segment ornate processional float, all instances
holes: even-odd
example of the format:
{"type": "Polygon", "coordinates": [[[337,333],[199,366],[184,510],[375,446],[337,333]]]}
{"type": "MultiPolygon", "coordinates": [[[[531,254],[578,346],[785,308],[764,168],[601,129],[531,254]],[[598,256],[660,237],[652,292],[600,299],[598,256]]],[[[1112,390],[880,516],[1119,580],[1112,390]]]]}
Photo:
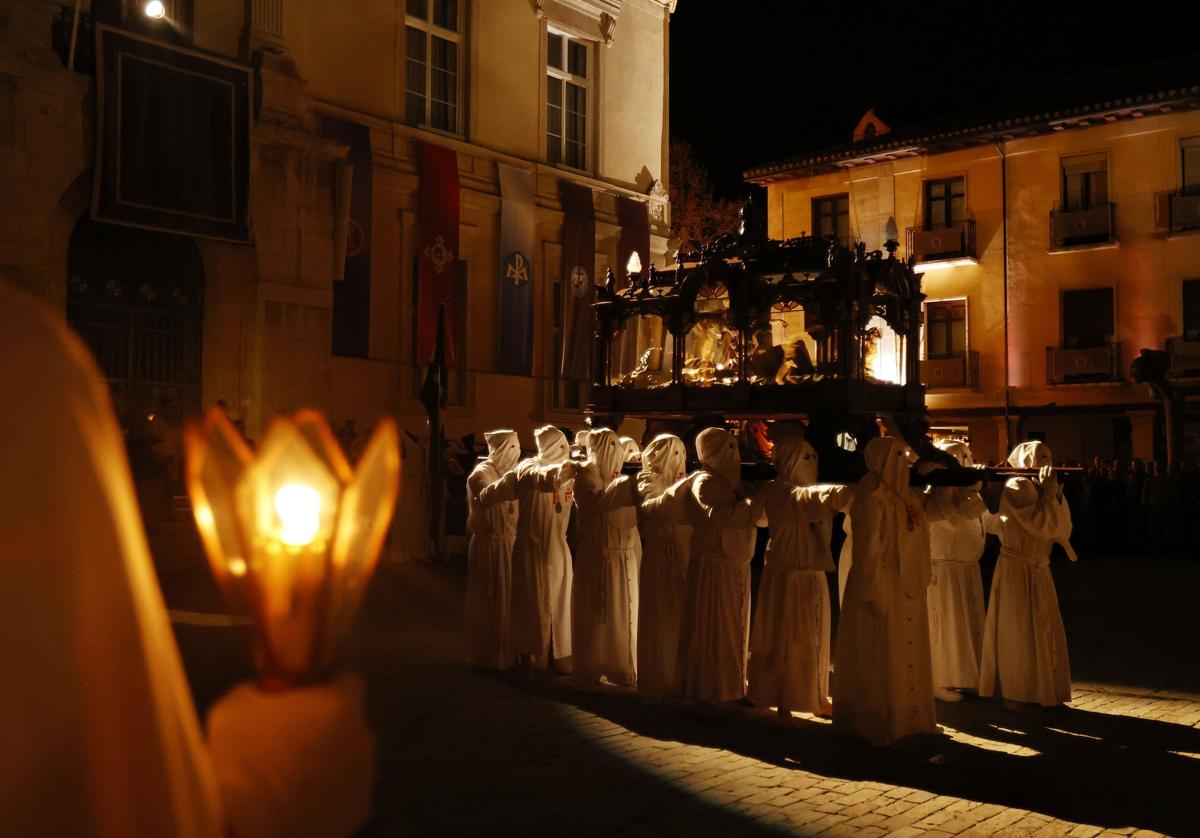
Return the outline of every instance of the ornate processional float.
{"type": "Polygon", "coordinates": [[[903,437],[921,457],[950,465],[928,438],[919,356],[922,309],[921,275],[914,272],[912,262],[897,258],[898,237],[891,222],[884,249],[868,252],[861,242],[849,248],[834,239],[808,236],[780,241],[768,239],[760,210],[751,201],[742,208],[739,232],[719,237],[698,250],[678,253],[674,270],[641,269],[633,259],[621,288],[611,270],[595,304],[593,382],[588,410],[591,424],[616,427],[625,416],[646,419],[649,429],[685,433],[690,424],[728,422],[742,435],[744,458],[764,462],[765,454],[752,443],[767,421],[803,420],[806,436],[820,454],[822,480],[854,480],[865,472],[862,449],[884,430],[903,437]]]}

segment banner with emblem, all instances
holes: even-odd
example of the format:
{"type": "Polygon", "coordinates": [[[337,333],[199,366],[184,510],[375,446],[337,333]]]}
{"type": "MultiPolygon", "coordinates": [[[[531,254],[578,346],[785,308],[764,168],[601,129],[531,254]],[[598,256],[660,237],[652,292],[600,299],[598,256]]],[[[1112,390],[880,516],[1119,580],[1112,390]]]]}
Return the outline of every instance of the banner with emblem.
{"type": "Polygon", "coordinates": [[[501,191],[500,282],[499,371],[507,374],[530,375],[532,371],[533,349],[533,273],[532,256],[536,241],[536,213],[533,172],[498,163],[501,191]]]}
{"type": "Polygon", "coordinates": [[[330,139],[349,146],[347,161],[352,167],[349,214],[343,279],[333,282],[332,353],[338,356],[367,357],[369,349],[371,278],[371,237],[373,176],[372,169],[373,161],[369,130],[366,126],[330,117],[324,117],[324,135],[330,139]]]}
{"type": "Polygon", "coordinates": [[[456,151],[444,147],[418,141],[419,168],[418,221],[418,296],[417,351],[416,364],[428,364],[434,358],[437,347],[439,310],[444,309],[444,355],[446,365],[454,365],[456,288],[459,254],[459,212],[460,200],[456,151]]]}
{"type": "Polygon", "coordinates": [[[591,307],[595,297],[595,222],[592,190],[588,187],[561,180],[560,193],[564,212],[563,235],[563,272],[561,284],[561,308],[563,320],[563,352],[560,371],[562,378],[583,381],[590,379],[590,359],[593,336],[593,311],[591,307]]]}

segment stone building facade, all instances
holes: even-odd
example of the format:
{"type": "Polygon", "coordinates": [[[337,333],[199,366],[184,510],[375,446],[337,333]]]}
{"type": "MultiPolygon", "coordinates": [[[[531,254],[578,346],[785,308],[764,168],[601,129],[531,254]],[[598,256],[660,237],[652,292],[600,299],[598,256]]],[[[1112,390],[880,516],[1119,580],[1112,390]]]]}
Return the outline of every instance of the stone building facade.
{"type": "MultiPolygon", "coordinates": [[[[169,388],[144,385],[132,361],[130,377],[112,375],[119,410],[122,396],[171,397],[181,413],[223,400],[251,438],[258,438],[274,413],[314,405],[335,423],[354,418],[361,433],[383,414],[393,415],[417,439],[426,434],[425,411],[418,397],[425,366],[414,352],[420,142],[433,143],[456,153],[460,199],[460,309],[448,314],[461,326],[445,421],[447,438],[506,425],[532,447],[531,429],[546,422],[579,426],[584,395],[574,383],[558,381],[556,293],[563,278],[561,182],[590,188],[595,208],[595,278],[622,264],[617,199],[645,202],[652,260],[663,263],[667,249],[669,206],[666,195],[668,24],[674,0],[409,0],[393,3],[332,3],[319,0],[164,0],[165,18],[145,27],[143,0],[83,0],[80,21],[95,18],[253,69],[254,107],[250,154],[251,242],[239,243],[117,228],[90,222],[97,128],[96,75],[83,67],[68,68],[64,42],[74,6],[69,0],[1,0],[0,10],[0,231],[0,278],[41,295],[72,316],[93,259],[120,278],[125,253],[131,274],[195,274],[183,296],[193,305],[194,345],[185,349],[190,362],[169,388]],[[339,166],[348,158],[348,145],[330,138],[332,120],[366,127],[371,142],[370,291],[366,352],[357,357],[336,356],[331,343],[339,221],[339,166]],[[533,361],[528,375],[499,374],[500,164],[528,172],[534,181],[535,243],[531,256],[533,361]],[[150,251],[175,254],[187,267],[165,263],[136,255],[150,251]]],[[[129,352],[141,352],[142,336],[133,336],[129,352]]],[[[80,26],[79,40],[95,37],[88,26],[80,26]]],[[[91,324],[84,338],[112,326],[91,324]]]]}

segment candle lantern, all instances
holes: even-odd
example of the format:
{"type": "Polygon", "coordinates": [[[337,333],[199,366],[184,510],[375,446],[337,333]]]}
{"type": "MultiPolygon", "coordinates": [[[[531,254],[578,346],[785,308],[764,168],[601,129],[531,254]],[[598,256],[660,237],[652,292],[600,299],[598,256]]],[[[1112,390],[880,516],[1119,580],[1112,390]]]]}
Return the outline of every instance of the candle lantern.
{"type": "Polygon", "coordinates": [[[248,612],[255,624],[255,662],[265,688],[281,688],[327,679],[335,671],[378,557],[396,502],[400,464],[396,426],[389,418],[381,420],[356,466],[352,468],[320,413],[308,409],[274,421],[255,454],[221,410],[213,407],[201,421],[190,424],[185,435],[187,483],[196,521],[212,569],[232,611],[248,612]]]}

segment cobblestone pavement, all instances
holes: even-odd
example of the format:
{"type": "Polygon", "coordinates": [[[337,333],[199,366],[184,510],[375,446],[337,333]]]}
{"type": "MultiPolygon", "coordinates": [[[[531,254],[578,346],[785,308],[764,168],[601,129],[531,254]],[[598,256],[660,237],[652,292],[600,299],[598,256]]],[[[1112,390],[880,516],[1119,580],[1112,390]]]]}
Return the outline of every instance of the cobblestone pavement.
{"type": "MultiPolygon", "coordinates": [[[[525,687],[513,677],[470,670],[460,662],[462,570],[421,564],[385,568],[376,580],[356,649],[356,664],[367,677],[380,757],[374,816],[365,836],[445,834],[686,835],[1200,835],[1200,617],[1193,601],[1200,582],[1200,563],[1112,563],[1070,566],[1059,580],[1076,678],[1075,699],[1068,708],[1025,715],[1008,712],[995,702],[975,699],[937,707],[946,735],[914,738],[893,749],[874,749],[834,734],[826,722],[798,716],[795,729],[782,729],[767,712],[744,708],[714,719],[685,706],[646,706],[627,691],[580,694],[562,677],[525,687]]],[[[245,628],[198,625],[184,617],[176,627],[200,708],[245,674],[245,628]]],[[[194,586],[166,582],[168,603],[196,606],[194,586]]]]}

